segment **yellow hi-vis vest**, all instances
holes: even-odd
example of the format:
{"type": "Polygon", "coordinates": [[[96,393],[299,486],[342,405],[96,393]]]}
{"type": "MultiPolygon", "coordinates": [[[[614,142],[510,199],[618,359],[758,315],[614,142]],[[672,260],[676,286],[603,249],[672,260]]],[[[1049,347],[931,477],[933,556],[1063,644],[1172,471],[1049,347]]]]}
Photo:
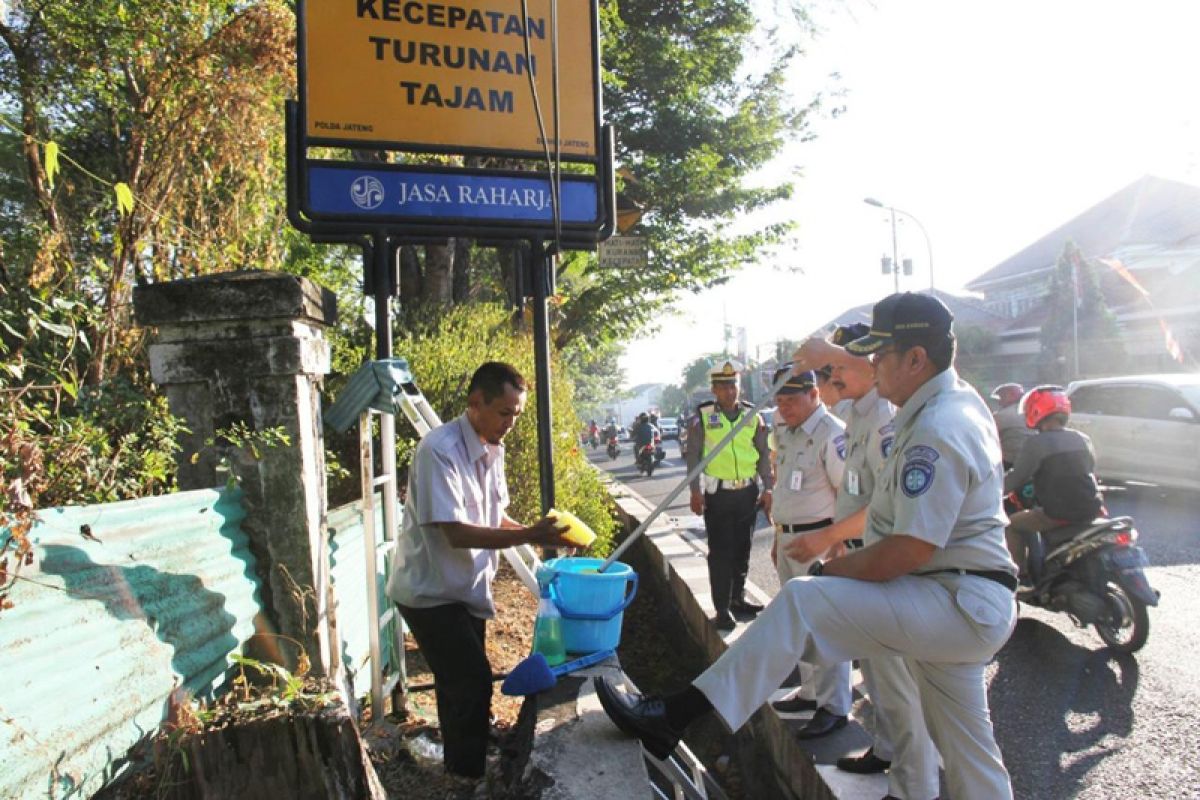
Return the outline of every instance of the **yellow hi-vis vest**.
{"type": "MultiPolygon", "coordinates": [[[[705,469],[706,475],[723,480],[739,480],[753,478],[757,473],[758,452],[754,444],[757,423],[752,422],[744,426],[730,443],[718,453],[705,469]]],[[[703,404],[698,409],[704,434],[704,453],[711,452],[741,418],[741,414],[751,413],[747,407],[741,408],[739,416],[731,422],[716,404],[703,404]]]]}

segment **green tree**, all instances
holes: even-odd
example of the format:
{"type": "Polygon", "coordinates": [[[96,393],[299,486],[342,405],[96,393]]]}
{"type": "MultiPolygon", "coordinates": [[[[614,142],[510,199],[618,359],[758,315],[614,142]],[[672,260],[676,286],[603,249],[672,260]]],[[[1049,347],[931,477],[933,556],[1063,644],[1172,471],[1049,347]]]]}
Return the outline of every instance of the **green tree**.
{"type": "Polygon", "coordinates": [[[690,392],[707,387],[710,383],[709,375],[713,364],[716,360],[723,357],[719,354],[709,354],[695,359],[682,370],[683,387],[686,392],[690,392]]]}
{"type": "Polygon", "coordinates": [[[1115,317],[1108,307],[1101,291],[1093,263],[1084,257],[1076,244],[1068,240],[1057,262],[1045,304],[1046,315],[1040,335],[1041,350],[1038,363],[1041,380],[1061,383],[1088,375],[1118,374],[1124,370],[1126,355],[1124,344],[1115,317]],[[1078,371],[1074,368],[1078,357],[1078,371]]]}
{"type": "Polygon", "coordinates": [[[783,81],[798,52],[798,43],[783,45],[758,29],[753,4],[745,0],[707,0],[685,3],[663,3],[658,0],[610,0],[602,4],[605,111],[618,132],[617,156],[623,170],[622,194],[647,209],[635,233],[649,239],[651,259],[645,270],[601,271],[593,257],[568,259],[563,270],[563,301],[557,341],[563,347],[582,337],[624,337],[652,325],[661,309],[684,293],[718,285],[783,237],[790,225],[734,229],[733,222],[791,194],[792,185],[786,178],[751,188],[746,179],[776,156],[787,141],[805,134],[805,117],[812,107],[794,108],[783,81]],[[745,52],[758,50],[762,66],[747,64],[745,52]]]}
{"type": "Polygon", "coordinates": [[[292,15],[282,1],[231,3],[214,0],[98,0],[84,4],[29,0],[14,7],[0,25],[0,95],[5,101],[3,162],[20,168],[24,180],[5,185],[7,206],[0,214],[0,231],[7,253],[5,277],[13,303],[55,295],[85,301],[101,310],[82,330],[91,347],[76,351],[88,383],[100,383],[138,342],[130,337],[127,315],[133,282],[180,277],[237,266],[278,264],[281,173],[278,108],[291,79],[292,15]]]}
{"type": "Polygon", "coordinates": [[[278,106],[291,81],[293,14],[281,0],[237,4],[212,0],[96,0],[83,4],[29,0],[7,5],[0,19],[0,358],[0,458],[5,490],[0,508],[113,499],[168,489],[173,479],[171,439],[177,425],[148,382],[143,335],[130,321],[130,295],[135,282],[188,276],[241,266],[277,267],[285,239],[278,236],[282,180],[278,106]]]}

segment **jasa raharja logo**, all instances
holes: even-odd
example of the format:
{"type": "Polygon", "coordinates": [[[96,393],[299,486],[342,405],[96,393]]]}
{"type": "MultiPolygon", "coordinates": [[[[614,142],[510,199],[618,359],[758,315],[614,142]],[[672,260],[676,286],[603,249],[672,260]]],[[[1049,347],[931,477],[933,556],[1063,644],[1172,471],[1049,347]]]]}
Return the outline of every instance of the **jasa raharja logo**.
{"type": "Polygon", "coordinates": [[[377,178],[368,175],[359,177],[352,182],[350,189],[350,193],[353,203],[360,208],[368,210],[377,208],[384,201],[384,186],[377,178]]]}

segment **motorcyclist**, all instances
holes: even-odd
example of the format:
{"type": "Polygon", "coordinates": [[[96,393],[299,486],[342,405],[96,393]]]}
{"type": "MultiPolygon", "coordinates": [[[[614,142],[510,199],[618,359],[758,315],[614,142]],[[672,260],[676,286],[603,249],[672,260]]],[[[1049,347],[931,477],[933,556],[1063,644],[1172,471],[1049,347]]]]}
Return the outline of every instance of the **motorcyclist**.
{"type": "Polygon", "coordinates": [[[651,422],[647,413],[644,412],[639,414],[633,427],[631,433],[634,441],[636,454],[640,454],[645,447],[653,444],[658,433],[658,429],[651,422]]]}
{"type": "Polygon", "coordinates": [[[1038,386],[1027,393],[1019,403],[1027,426],[1038,432],[1024,443],[1016,463],[1005,475],[1004,492],[1019,492],[1032,480],[1035,504],[1032,508],[1014,512],[1006,529],[1006,542],[1010,552],[1021,570],[1023,580],[1029,572],[1035,577],[1041,572],[1040,548],[1036,549],[1038,557],[1026,562],[1030,547],[1039,541],[1038,535],[1069,524],[1090,521],[1103,511],[1103,500],[1094,474],[1095,454],[1089,437],[1074,429],[1066,427],[1071,409],[1070,401],[1062,388],[1055,386],[1038,386]]]}
{"type": "Polygon", "coordinates": [[[993,416],[1000,439],[1004,469],[1010,469],[1016,462],[1026,439],[1035,434],[1027,426],[1020,408],[1020,402],[1025,392],[1024,387],[1018,383],[1006,383],[998,386],[992,391],[990,397],[998,402],[999,407],[993,416]]]}

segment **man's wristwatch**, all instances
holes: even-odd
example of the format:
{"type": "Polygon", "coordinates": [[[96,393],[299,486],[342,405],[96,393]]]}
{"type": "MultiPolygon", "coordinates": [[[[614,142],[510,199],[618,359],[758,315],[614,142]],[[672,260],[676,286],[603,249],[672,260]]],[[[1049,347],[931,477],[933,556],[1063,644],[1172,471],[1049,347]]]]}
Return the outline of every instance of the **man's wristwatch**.
{"type": "Polygon", "coordinates": [[[810,567],[808,571],[808,576],[821,576],[823,572],[824,563],[817,559],[810,567]]]}

